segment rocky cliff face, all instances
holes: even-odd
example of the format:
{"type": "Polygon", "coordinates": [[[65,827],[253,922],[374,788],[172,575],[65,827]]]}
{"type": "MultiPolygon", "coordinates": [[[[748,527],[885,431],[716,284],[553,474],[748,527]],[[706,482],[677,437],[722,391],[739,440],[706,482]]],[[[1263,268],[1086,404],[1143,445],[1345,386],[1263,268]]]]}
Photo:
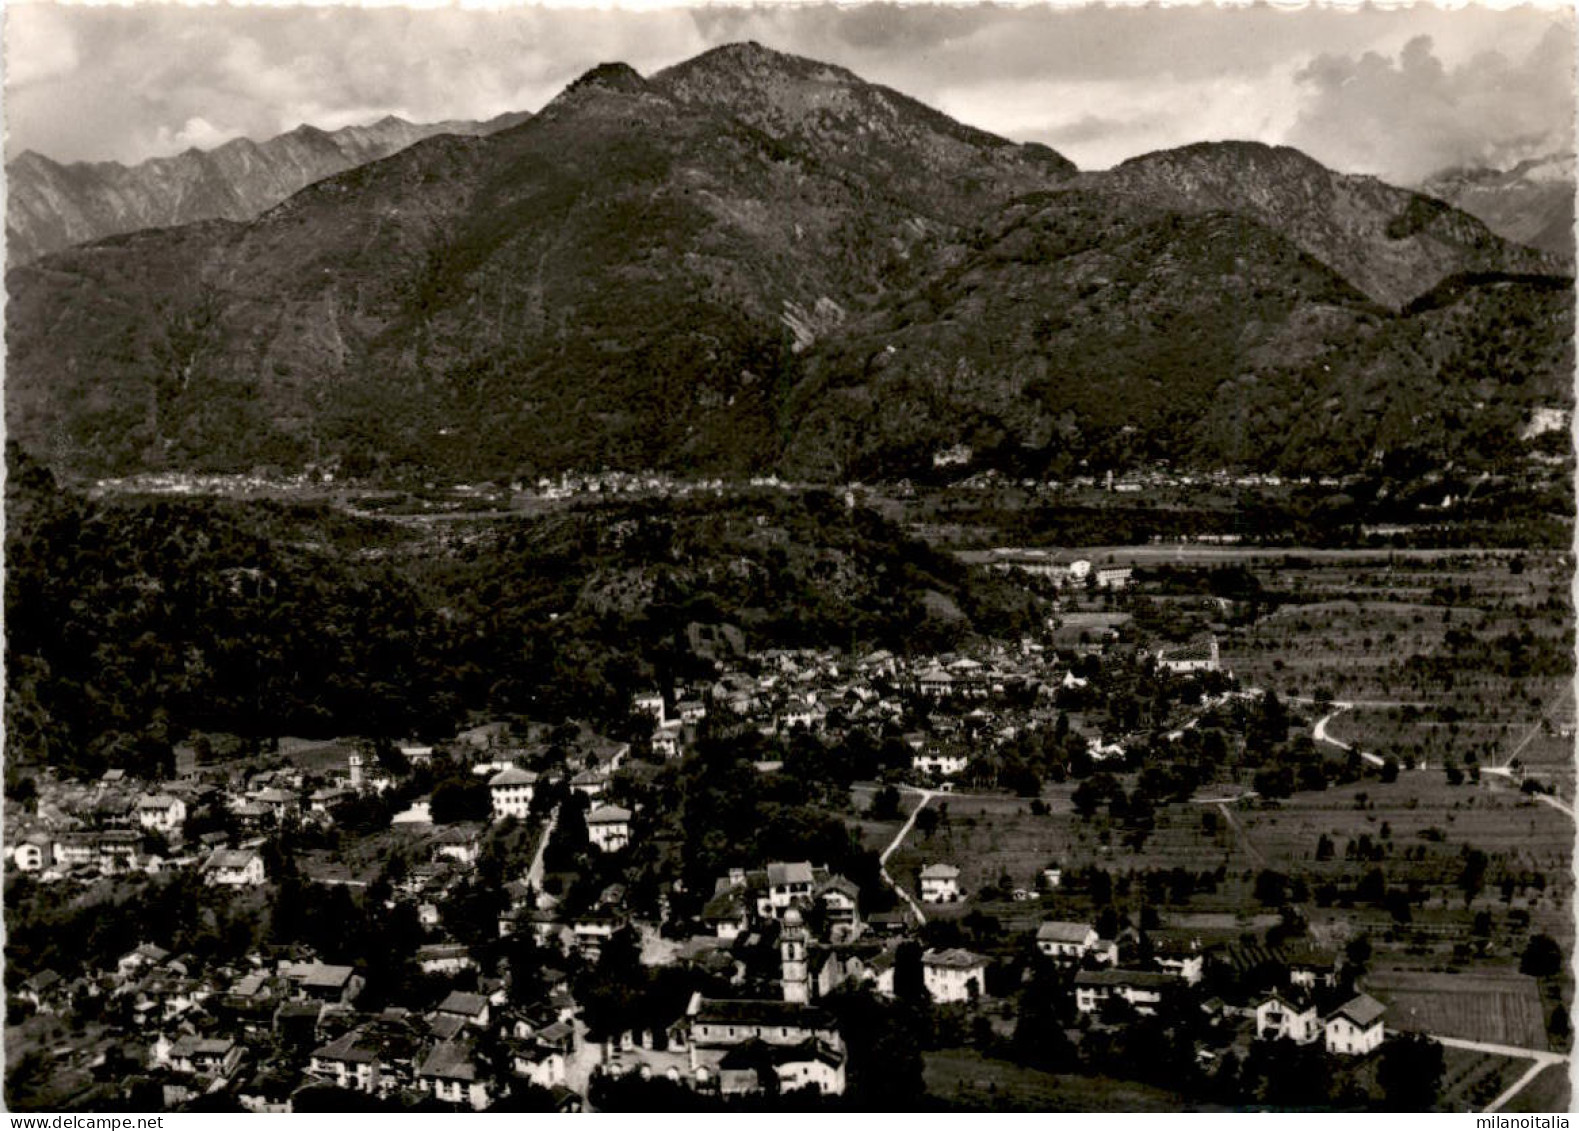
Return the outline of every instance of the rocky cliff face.
{"type": "Polygon", "coordinates": [[[208,151],[193,149],[174,157],[155,159],[130,167],[112,162],[63,165],[29,150],[8,165],[7,257],[10,265],[24,264],[52,251],[121,233],[215,219],[248,220],[316,180],[392,153],[439,132],[478,136],[519,124],[528,114],[508,114],[486,122],[449,122],[416,124],[394,117],[329,133],[306,125],[262,143],[240,138],[208,151]]]}

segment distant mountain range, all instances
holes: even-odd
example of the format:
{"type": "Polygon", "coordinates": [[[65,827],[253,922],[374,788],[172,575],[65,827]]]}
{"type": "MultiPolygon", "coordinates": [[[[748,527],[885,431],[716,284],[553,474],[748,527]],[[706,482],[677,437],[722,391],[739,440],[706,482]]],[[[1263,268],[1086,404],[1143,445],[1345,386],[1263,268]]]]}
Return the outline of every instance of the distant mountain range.
{"type": "Polygon", "coordinates": [[[1474,215],[1500,236],[1573,261],[1575,256],[1575,154],[1563,153],[1527,160],[1506,171],[1481,168],[1447,170],[1432,177],[1420,189],[1474,215]]]}
{"type": "Polygon", "coordinates": [[[603,466],[732,474],[774,469],[824,479],[913,474],[942,448],[966,442],[982,465],[1031,474],[1144,460],[1344,471],[1378,460],[1488,464],[1518,453],[1517,428],[1536,406],[1569,403],[1573,306],[1564,262],[1497,236],[1475,217],[1431,197],[1329,170],[1297,151],[1243,143],[1199,145],[1139,157],[1105,173],[1082,174],[1054,150],[995,137],[837,67],[739,43],[646,77],[619,63],[594,68],[523,125],[479,137],[436,136],[314,183],[253,219],[135,232],[51,255],[10,272],[8,434],[59,468],[98,474],[146,469],[334,466],[353,474],[503,477],[603,466]]]}
{"type": "Polygon", "coordinates": [[[518,124],[531,116],[524,112],[505,114],[485,122],[451,121],[418,125],[390,115],[375,123],[328,132],[306,125],[258,144],[243,137],[206,152],[194,148],[176,156],[149,160],[133,166],[112,162],[62,164],[28,150],[8,164],[7,257],[10,266],[25,263],[68,246],[144,228],[165,227],[213,219],[249,220],[316,180],[391,154],[419,140],[441,133],[481,136],[518,124]]]}

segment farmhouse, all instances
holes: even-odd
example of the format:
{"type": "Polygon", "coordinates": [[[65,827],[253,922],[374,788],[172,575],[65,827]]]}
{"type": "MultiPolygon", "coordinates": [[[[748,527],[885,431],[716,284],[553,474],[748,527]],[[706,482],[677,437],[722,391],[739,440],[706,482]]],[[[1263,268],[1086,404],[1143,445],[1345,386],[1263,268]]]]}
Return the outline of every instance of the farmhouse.
{"type": "Polygon", "coordinates": [[[917,774],[950,777],[964,772],[968,764],[968,758],[964,753],[956,751],[945,751],[933,748],[912,756],[912,768],[917,774]]]}
{"type": "Polygon", "coordinates": [[[1040,924],[1037,931],[1037,947],[1043,954],[1054,958],[1078,961],[1094,948],[1099,940],[1098,932],[1090,924],[1049,920],[1040,924]]]}
{"type": "Polygon", "coordinates": [[[1218,640],[1214,636],[1177,648],[1159,650],[1157,665],[1159,669],[1175,674],[1189,674],[1199,672],[1215,672],[1220,670],[1220,657],[1218,640]]]}
{"type": "Polygon", "coordinates": [[[939,863],[928,865],[921,870],[919,878],[920,897],[923,903],[941,903],[956,902],[960,897],[958,885],[959,869],[949,864],[939,863]]]}
{"type": "Polygon", "coordinates": [[[1322,1031],[1314,1003],[1301,993],[1290,994],[1274,992],[1262,999],[1255,1009],[1256,1031],[1258,1039],[1283,1039],[1306,1045],[1318,1038],[1322,1031]]]}
{"type": "Polygon", "coordinates": [[[1126,567],[1110,567],[1097,570],[1095,574],[1096,586],[1102,589],[1122,589],[1127,587],[1131,580],[1133,572],[1132,568],[1126,567]]]}
{"type": "Polygon", "coordinates": [[[187,815],[185,802],[179,798],[166,794],[155,794],[143,798],[138,802],[137,813],[139,824],[142,828],[168,834],[178,831],[184,823],[187,815]]]}
{"type": "Polygon", "coordinates": [[[360,991],[364,981],[351,966],[327,964],[317,961],[287,965],[284,973],[299,998],[321,1002],[350,1004],[360,991]]]}
{"type": "Polygon", "coordinates": [[[486,1081],[480,1078],[470,1045],[464,1042],[447,1040],[436,1044],[417,1070],[418,1086],[440,1101],[460,1106],[467,1106],[479,1111],[488,1106],[489,1098],[486,1081]]]}
{"type": "Polygon", "coordinates": [[[1386,1006],[1366,994],[1360,994],[1339,1008],[1325,1021],[1325,1048],[1330,1053],[1345,1055],[1367,1055],[1381,1046],[1385,1036],[1383,1017],[1386,1006]]]}
{"type": "Polygon", "coordinates": [[[1076,1008],[1083,1013],[1097,1012],[1108,1000],[1117,999],[1125,1001],[1139,1013],[1153,1013],[1165,994],[1177,981],[1172,976],[1161,972],[1116,969],[1081,970],[1075,976],[1076,1008]]]}
{"type": "Polygon", "coordinates": [[[528,771],[514,767],[500,771],[489,779],[493,819],[500,820],[511,817],[521,820],[527,819],[533,795],[536,775],[528,771]]]}
{"type": "Polygon", "coordinates": [[[814,869],[809,862],[770,863],[767,868],[768,894],[768,906],[773,917],[781,919],[785,910],[794,905],[804,905],[810,902],[815,881],[814,869]]]}
{"type": "Polygon", "coordinates": [[[586,823],[590,841],[602,852],[616,852],[627,846],[630,840],[630,822],[632,814],[629,810],[616,806],[599,806],[587,814],[586,823]]]}
{"type": "Polygon", "coordinates": [[[211,885],[238,887],[262,885],[266,879],[265,867],[262,858],[256,851],[219,849],[212,854],[204,866],[205,882],[211,885]]]}
{"type": "Polygon", "coordinates": [[[984,995],[987,959],[967,950],[955,948],[944,950],[929,949],[922,956],[923,984],[934,1002],[941,1004],[974,1000],[984,995]]]}

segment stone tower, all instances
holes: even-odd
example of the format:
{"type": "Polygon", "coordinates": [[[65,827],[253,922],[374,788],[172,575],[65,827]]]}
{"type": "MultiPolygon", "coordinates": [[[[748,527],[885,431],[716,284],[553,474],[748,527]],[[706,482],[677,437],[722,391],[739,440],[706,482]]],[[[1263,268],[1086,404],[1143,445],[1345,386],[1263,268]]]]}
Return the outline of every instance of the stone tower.
{"type": "Polygon", "coordinates": [[[349,773],[349,784],[351,789],[360,789],[363,779],[363,765],[364,759],[361,751],[353,751],[348,757],[349,773]]]}
{"type": "Polygon", "coordinates": [[[786,1002],[805,1004],[810,1001],[807,954],[807,934],[800,911],[792,906],[784,915],[780,939],[783,997],[786,1002]]]}

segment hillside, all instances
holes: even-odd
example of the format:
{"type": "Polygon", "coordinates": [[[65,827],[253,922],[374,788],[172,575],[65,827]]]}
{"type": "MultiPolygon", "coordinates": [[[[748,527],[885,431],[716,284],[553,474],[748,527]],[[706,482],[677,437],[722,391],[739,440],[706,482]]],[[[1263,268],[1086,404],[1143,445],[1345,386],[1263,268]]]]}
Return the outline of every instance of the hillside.
{"type": "Polygon", "coordinates": [[[260,143],[241,137],[207,152],[193,148],[173,157],[152,159],[130,167],[114,162],[62,164],[29,150],[7,165],[7,260],[15,266],[69,246],[144,228],[173,226],[211,219],[249,220],[317,179],[387,156],[421,139],[445,132],[479,137],[518,124],[530,115],[512,112],[484,122],[455,121],[415,124],[391,115],[375,123],[328,132],[306,125],[260,143]]]}
{"type": "MultiPolygon", "coordinates": [[[[172,467],[220,471],[315,465],[358,476],[500,478],[602,466],[736,474],[779,468],[826,477],[926,466],[932,450],[963,441],[1035,468],[1167,458],[1208,463],[1304,460],[1233,416],[1245,381],[1277,412],[1288,412],[1313,366],[1355,360],[1354,345],[1409,317],[1404,307],[1450,278],[1548,271],[1550,262],[1445,205],[1371,180],[1341,176],[1292,151],[1224,144],[1151,155],[1104,174],[1078,175],[1057,153],[992,137],[840,69],[747,44],[718,49],[647,79],[620,63],[592,69],[525,124],[484,137],[439,136],[313,184],[253,220],[140,232],[65,251],[10,273],[8,433],[57,467],[91,475],[172,467]]],[[[1383,368],[1410,383],[1435,370],[1403,348],[1383,368]]],[[[1479,333],[1473,320],[1444,324],[1451,335],[1479,333]]],[[[1528,333],[1554,334],[1550,320],[1535,319],[1528,333]]]]}
{"type": "Polygon", "coordinates": [[[1066,477],[1091,468],[1171,460],[1204,467],[1241,466],[1306,474],[1355,473],[1379,461],[1413,461],[1415,473],[1456,460],[1484,467],[1517,457],[1519,428],[1537,406],[1571,403],[1573,301],[1569,281],[1549,276],[1454,276],[1397,314],[1372,301],[1297,245],[1236,214],[1174,212],[1080,188],[1016,201],[968,262],[910,300],[885,309],[808,359],[808,378],[793,394],[796,429],[784,457],[793,473],[834,478],[925,476],[936,457],[958,442],[971,448],[971,465],[1017,475],[1066,477]]]}
{"type": "Polygon", "coordinates": [[[1575,172],[1572,152],[1527,160],[1508,170],[1477,168],[1446,170],[1433,176],[1421,186],[1421,191],[1443,200],[1481,220],[1498,235],[1545,252],[1571,264],[1575,255],[1574,226],[1575,172]]]}
{"type": "Polygon", "coordinates": [[[1471,270],[1539,274],[1565,270],[1556,259],[1507,243],[1474,217],[1428,197],[1366,177],[1336,173],[1294,149],[1241,142],[1199,144],[1133,158],[1107,172],[1087,175],[1083,180],[1106,191],[1135,197],[1173,210],[1234,210],[1282,233],[1308,253],[1321,260],[1376,301],[1397,309],[1451,275],[1471,270]]]}

